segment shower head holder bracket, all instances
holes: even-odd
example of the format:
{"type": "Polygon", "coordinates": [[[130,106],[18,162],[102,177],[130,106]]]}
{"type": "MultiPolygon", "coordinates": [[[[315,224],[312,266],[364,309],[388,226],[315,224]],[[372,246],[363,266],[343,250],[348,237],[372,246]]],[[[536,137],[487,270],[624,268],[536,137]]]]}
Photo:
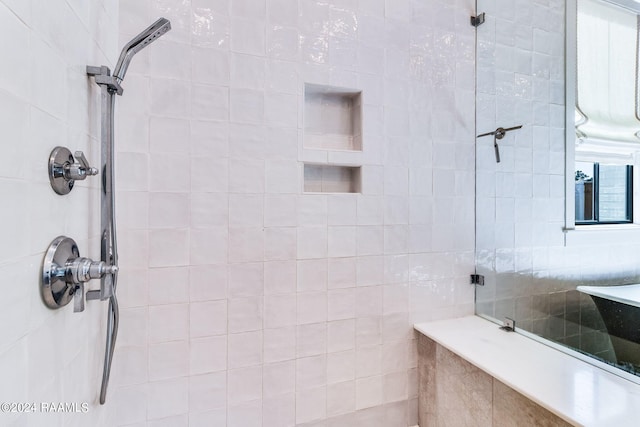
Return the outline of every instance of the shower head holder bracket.
{"type": "Polygon", "coordinates": [[[122,95],[124,91],[117,78],[111,75],[110,69],[106,66],[86,66],[86,72],[88,76],[93,76],[95,80],[96,84],[102,87],[106,87],[109,91],[118,95],[122,95]]]}

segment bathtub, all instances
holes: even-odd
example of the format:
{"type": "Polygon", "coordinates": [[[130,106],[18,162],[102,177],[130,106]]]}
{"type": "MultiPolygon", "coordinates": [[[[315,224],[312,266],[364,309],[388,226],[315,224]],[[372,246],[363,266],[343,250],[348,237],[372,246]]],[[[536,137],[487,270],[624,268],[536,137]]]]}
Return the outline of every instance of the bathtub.
{"type": "Polygon", "coordinates": [[[609,334],[618,363],[630,363],[640,368],[640,284],[631,284],[616,286],[578,286],[577,290],[586,294],[590,295],[598,309],[609,334]]]}

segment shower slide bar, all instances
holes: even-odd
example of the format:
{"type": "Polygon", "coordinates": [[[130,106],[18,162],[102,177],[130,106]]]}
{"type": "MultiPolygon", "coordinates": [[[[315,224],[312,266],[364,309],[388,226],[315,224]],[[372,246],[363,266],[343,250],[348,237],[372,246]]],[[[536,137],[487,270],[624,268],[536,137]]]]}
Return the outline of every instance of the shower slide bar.
{"type": "Polygon", "coordinates": [[[100,395],[100,405],[105,403],[113,356],[119,323],[119,314],[118,303],[116,294],[118,257],[115,214],[114,173],[114,118],[115,96],[124,94],[121,85],[130,63],[134,55],[171,29],[170,21],[164,18],[160,18],[150,26],[127,43],[122,50],[112,76],[108,67],[104,66],[87,66],[87,75],[94,77],[95,83],[101,87],[101,108],[102,112],[101,127],[101,158],[102,180],[101,205],[101,261],[110,266],[115,266],[117,271],[113,274],[106,274],[102,276],[100,290],[87,291],[86,300],[109,300],[107,323],[107,332],[103,373],[100,395]]]}
{"type": "Polygon", "coordinates": [[[160,18],[125,45],[115,66],[113,76],[107,66],[86,66],[86,72],[101,89],[101,166],[99,170],[90,166],[82,151],[75,151],[75,158],[66,147],[55,147],[49,158],[49,172],[50,184],[56,193],[62,195],[68,194],[73,188],[76,180],[83,180],[88,176],[102,173],[101,202],[101,257],[99,262],[81,256],[75,240],[65,236],[59,236],[51,243],[45,255],[42,266],[41,291],[43,301],[48,308],[57,309],[64,307],[73,299],[75,312],[84,311],[85,292],[84,284],[94,279],[100,279],[100,289],[86,291],[86,300],[109,301],[107,321],[107,332],[102,382],[100,393],[100,405],[105,403],[113,356],[119,325],[119,311],[116,293],[118,274],[118,251],[115,214],[114,175],[114,118],[115,96],[123,94],[122,81],[134,55],[171,29],[170,21],[164,18],[160,18]]]}

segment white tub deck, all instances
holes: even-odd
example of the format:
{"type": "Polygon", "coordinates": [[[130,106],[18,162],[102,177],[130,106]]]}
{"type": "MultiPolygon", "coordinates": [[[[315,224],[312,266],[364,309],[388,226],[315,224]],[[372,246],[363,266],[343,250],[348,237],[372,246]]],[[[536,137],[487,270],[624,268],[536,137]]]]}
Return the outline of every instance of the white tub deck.
{"type": "Polygon", "coordinates": [[[610,300],[640,308],[640,284],[628,284],[630,285],[608,286],[578,286],[576,290],[590,295],[610,300]]]}
{"type": "Polygon", "coordinates": [[[476,316],[416,324],[415,329],[520,393],[570,423],[578,426],[609,427],[637,427],[640,423],[640,385],[519,334],[500,331],[498,325],[476,316]]]}

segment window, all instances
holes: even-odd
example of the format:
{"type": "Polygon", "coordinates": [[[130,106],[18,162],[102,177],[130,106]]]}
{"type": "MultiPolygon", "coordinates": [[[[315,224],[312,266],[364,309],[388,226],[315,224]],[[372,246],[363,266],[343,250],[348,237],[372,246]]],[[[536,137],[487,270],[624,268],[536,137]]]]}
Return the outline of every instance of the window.
{"type": "Polygon", "coordinates": [[[633,165],[603,164],[596,162],[583,162],[577,161],[575,173],[575,222],[580,225],[593,224],[612,224],[629,223],[633,221],[632,203],[633,185],[633,165]]]}
{"type": "MultiPolygon", "coordinates": [[[[567,48],[566,77],[567,123],[572,123],[576,126],[567,126],[566,165],[566,203],[565,230],[596,224],[634,224],[634,204],[640,201],[634,202],[634,186],[640,189],[640,183],[634,181],[633,172],[634,166],[640,167],[640,57],[637,42],[640,32],[640,2],[629,2],[625,0],[567,0],[567,48]]],[[[635,220],[640,224],[640,216],[635,220]]]]}

